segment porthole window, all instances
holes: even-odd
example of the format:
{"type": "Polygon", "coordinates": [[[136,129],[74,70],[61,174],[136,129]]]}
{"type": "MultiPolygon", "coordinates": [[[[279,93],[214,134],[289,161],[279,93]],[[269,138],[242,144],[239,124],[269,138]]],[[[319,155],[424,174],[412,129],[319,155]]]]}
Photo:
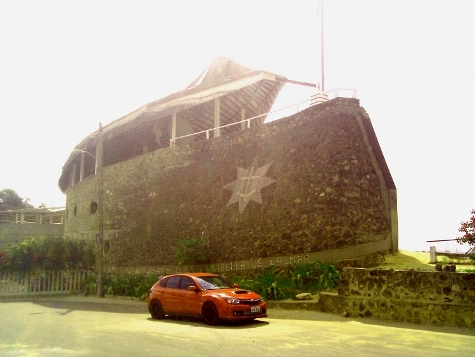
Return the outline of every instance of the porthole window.
{"type": "Polygon", "coordinates": [[[90,204],[90,212],[91,214],[95,214],[98,208],[98,204],[94,201],[90,204]]]}

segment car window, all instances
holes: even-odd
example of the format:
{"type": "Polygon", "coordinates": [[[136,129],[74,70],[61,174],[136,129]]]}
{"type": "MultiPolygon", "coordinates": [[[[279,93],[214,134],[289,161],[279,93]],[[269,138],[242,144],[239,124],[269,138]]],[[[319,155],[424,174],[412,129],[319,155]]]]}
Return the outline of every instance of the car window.
{"type": "Polygon", "coordinates": [[[168,278],[164,278],[166,279],[162,279],[159,281],[159,285],[162,287],[165,287],[168,280],[168,278]]]}
{"type": "Polygon", "coordinates": [[[205,290],[214,289],[227,288],[231,288],[231,286],[226,281],[221,278],[217,276],[204,276],[202,277],[196,278],[196,279],[201,287],[201,288],[205,290]]]}
{"type": "Polygon", "coordinates": [[[188,287],[191,286],[195,286],[195,285],[191,278],[187,277],[182,277],[181,283],[180,286],[181,289],[188,290],[188,287]]]}
{"type": "Polygon", "coordinates": [[[166,288],[171,288],[178,289],[180,285],[179,284],[181,277],[182,276],[173,276],[169,278],[166,283],[166,288]]]}

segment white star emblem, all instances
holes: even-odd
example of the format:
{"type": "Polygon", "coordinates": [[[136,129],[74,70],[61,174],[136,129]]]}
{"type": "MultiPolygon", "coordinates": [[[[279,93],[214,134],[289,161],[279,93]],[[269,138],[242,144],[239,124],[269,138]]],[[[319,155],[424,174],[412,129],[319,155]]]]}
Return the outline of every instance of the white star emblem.
{"type": "Polygon", "coordinates": [[[261,167],[258,167],[257,159],[255,159],[248,170],[238,167],[237,168],[238,179],[224,186],[224,188],[233,191],[232,195],[226,206],[227,207],[239,201],[239,212],[241,215],[248,203],[252,200],[262,205],[261,189],[262,189],[276,182],[276,180],[269,177],[265,176],[273,162],[271,162],[261,167]]]}

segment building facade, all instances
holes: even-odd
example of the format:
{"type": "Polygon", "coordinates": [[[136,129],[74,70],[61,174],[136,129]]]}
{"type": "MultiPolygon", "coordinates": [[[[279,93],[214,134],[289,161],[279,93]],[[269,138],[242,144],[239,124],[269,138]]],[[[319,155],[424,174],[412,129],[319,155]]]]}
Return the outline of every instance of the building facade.
{"type": "Polygon", "coordinates": [[[205,247],[205,261],[209,264],[288,256],[319,254],[319,258],[335,260],[352,258],[380,252],[397,251],[398,246],[396,189],[368,115],[355,98],[337,98],[313,106],[292,116],[264,124],[263,120],[286,78],[271,74],[247,76],[250,72],[228,65],[238,74],[228,75],[221,62],[216,69],[210,68],[200,77],[206,88],[199,88],[198,79],[191,88],[209,91],[224,80],[226,85],[212,98],[195,94],[200,100],[174,107],[163,102],[152,111],[143,108],[91,135],[78,145],[63,168],[59,184],[67,197],[64,236],[94,240],[103,227],[106,268],[168,265],[177,263],[177,249],[185,242],[200,242],[199,247],[205,247]],[[198,134],[180,139],[177,134],[180,110],[187,111],[181,127],[198,134]],[[97,175],[97,159],[102,153],[104,160],[101,175],[97,175]],[[251,117],[259,117],[257,121],[242,121],[242,113],[253,112],[251,117]],[[97,151],[101,134],[103,152],[97,151]],[[206,82],[206,74],[215,76],[213,81],[206,82]]]}

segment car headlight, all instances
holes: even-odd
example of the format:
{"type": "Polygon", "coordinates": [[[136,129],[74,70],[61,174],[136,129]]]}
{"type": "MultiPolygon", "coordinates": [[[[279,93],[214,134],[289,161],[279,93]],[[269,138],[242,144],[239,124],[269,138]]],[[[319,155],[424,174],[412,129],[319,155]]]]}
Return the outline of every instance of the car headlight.
{"type": "Polygon", "coordinates": [[[229,298],[225,298],[225,301],[231,304],[239,304],[240,302],[240,300],[239,299],[229,298]]]}

